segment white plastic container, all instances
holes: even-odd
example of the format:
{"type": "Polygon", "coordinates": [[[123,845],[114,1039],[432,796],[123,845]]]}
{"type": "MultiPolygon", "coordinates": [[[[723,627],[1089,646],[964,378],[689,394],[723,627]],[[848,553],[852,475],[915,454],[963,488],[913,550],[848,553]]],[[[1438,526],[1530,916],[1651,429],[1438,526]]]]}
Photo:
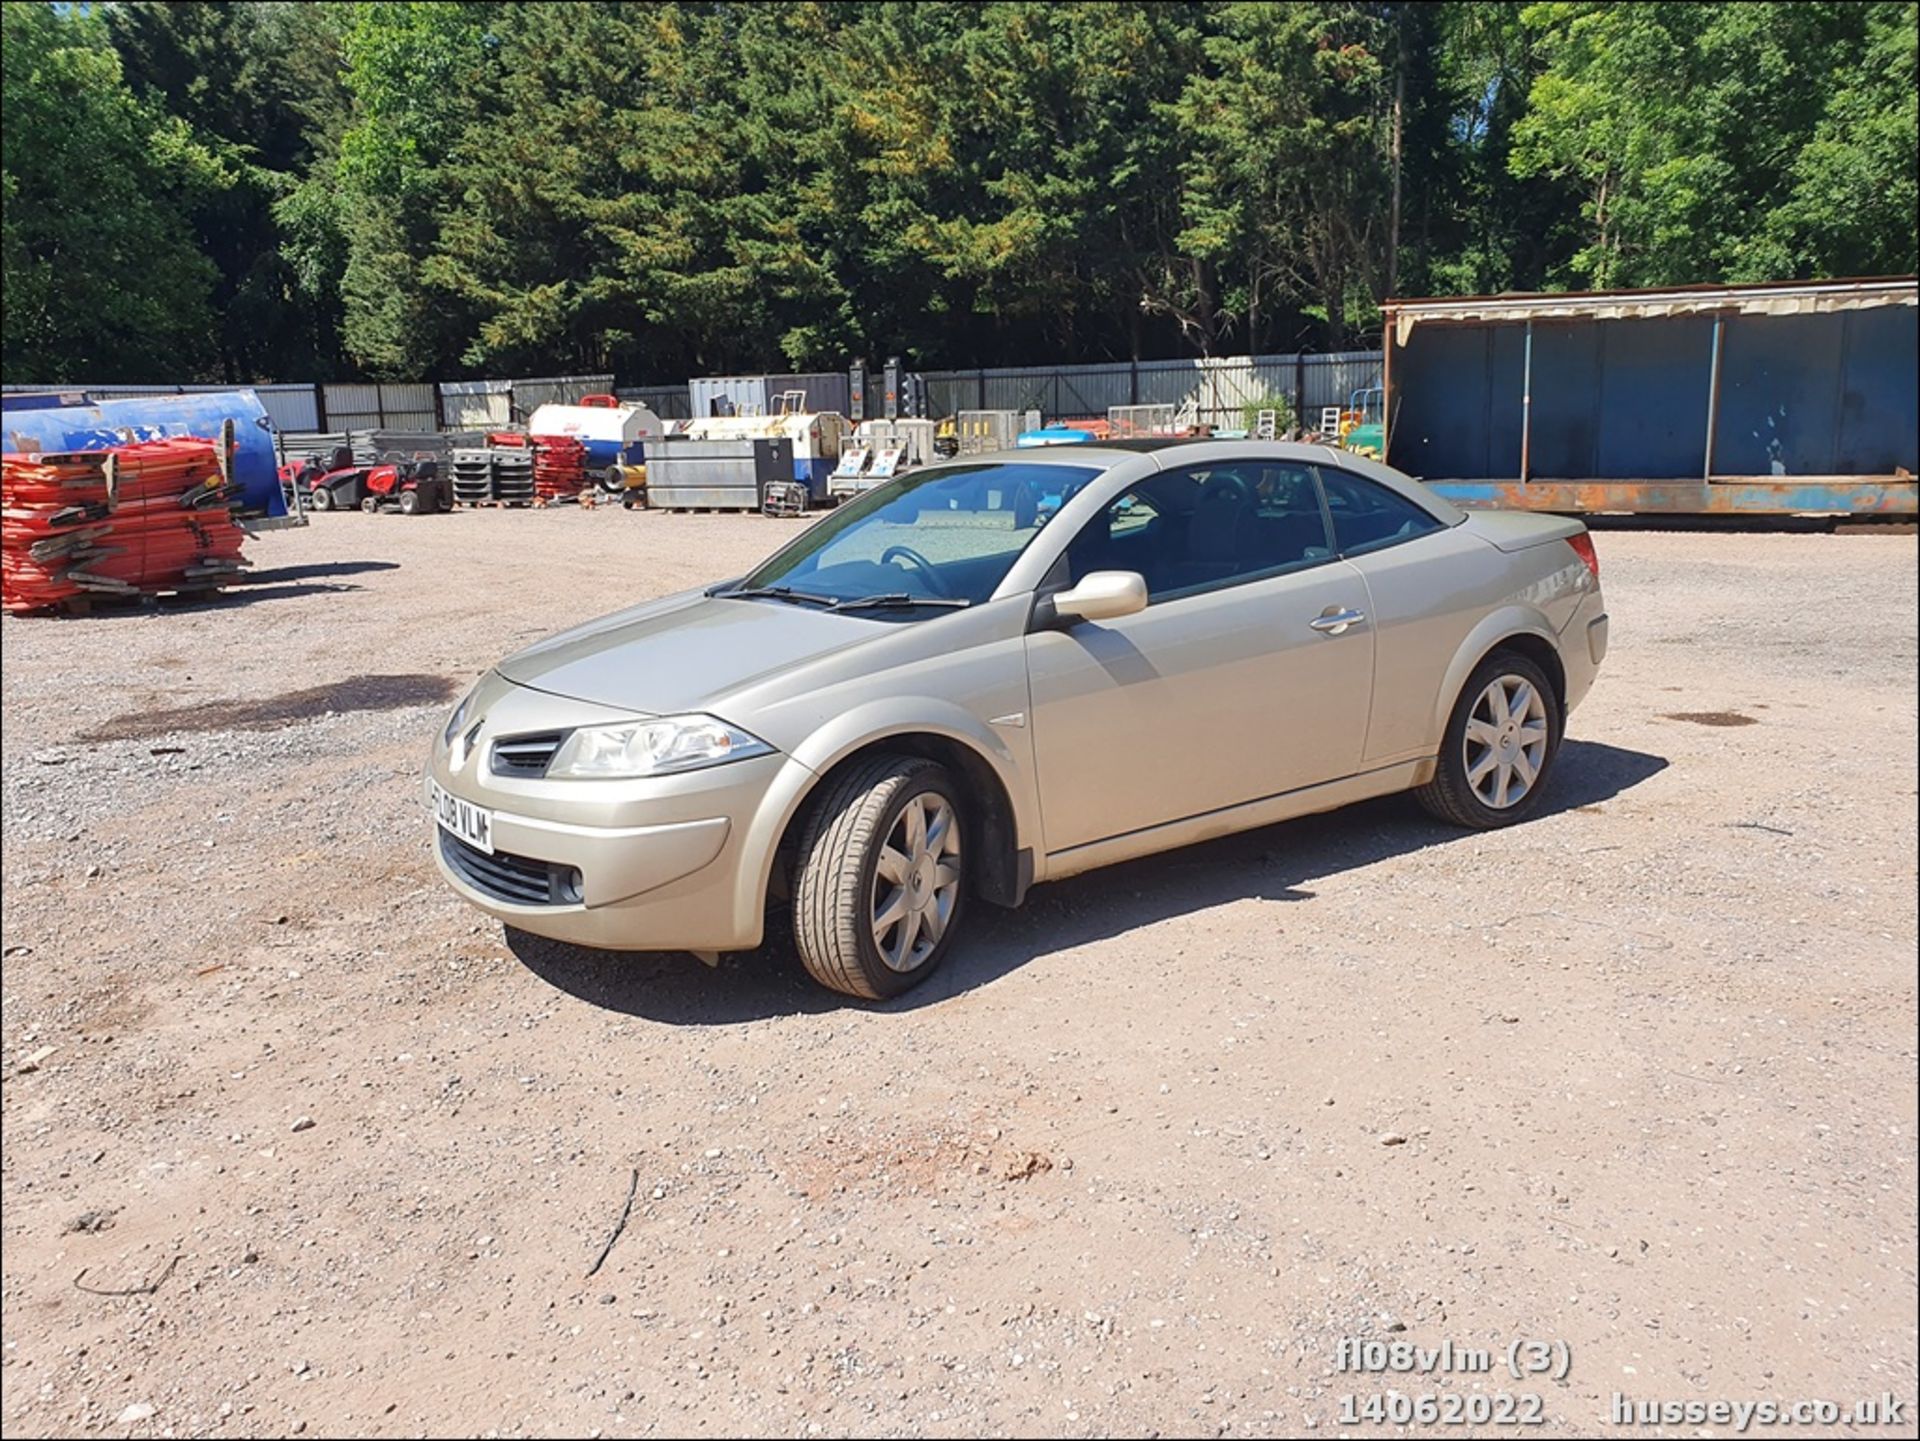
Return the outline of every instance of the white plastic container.
{"type": "Polygon", "coordinates": [[[587,468],[599,472],[614,464],[637,465],[644,462],[644,441],[661,437],[666,429],[656,414],[644,405],[616,401],[611,396],[588,396],[578,405],[544,404],[534,410],[526,428],[530,436],[571,436],[585,443],[587,468]]]}

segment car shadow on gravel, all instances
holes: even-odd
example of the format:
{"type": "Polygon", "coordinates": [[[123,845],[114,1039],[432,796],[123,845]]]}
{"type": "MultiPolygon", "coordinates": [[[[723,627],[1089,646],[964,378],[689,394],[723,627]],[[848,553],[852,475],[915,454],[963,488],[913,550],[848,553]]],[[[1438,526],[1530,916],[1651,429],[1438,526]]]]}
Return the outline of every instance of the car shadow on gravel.
{"type": "MultiPolygon", "coordinates": [[[[555,988],[596,1007],[673,1025],[720,1025],[855,1006],[886,1012],[919,1009],[990,984],[1036,958],[1098,942],[1170,918],[1248,899],[1295,905],[1315,899],[1314,880],[1428,848],[1472,841],[1473,834],[1434,821],[1407,796],[1393,796],[1242,833],[1035,887],[1024,907],[1011,912],[975,903],[966,937],[937,974],[908,994],[885,1003],[862,1003],[825,990],[810,981],[794,957],[784,918],[776,908],[765,945],[753,952],[725,956],[717,971],[682,953],[607,952],[575,947],[508,928],[505,942],[526,968],[555,988]]],[[[1528,825],[1540,825],[1558,814],[1597,806],[1656,775],[1670,764],[1661,756],[1595,742],[1568,740],[1560,753],[1547,802],[1528,825]]]]}

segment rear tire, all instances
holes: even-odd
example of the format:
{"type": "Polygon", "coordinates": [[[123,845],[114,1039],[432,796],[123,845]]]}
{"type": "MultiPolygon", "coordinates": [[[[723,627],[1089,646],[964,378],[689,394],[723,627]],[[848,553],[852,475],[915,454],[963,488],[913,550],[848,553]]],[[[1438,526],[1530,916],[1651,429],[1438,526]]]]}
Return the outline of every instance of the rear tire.
{"type": "Polygon", "coordinates": [[[323,487],[317,487],[310,491],[309,498],[310,509],[317,511],[329,511],[333,509],[333,497],[330,489],[323,487]]]}
{"type": "Polygon", "coordinates": [[[401,492],[397,502],[401,514],[408,516],[414,515],[419,510],[419,501],[418,492],[411,490],[406,490],[401,492]]]}
{"type": "Polygon", "coordinates": [[[896,996],[925,980],[941,963],[960,930],[966,899],[964,815],[951,773],[932,760],[900,755],[881,755],[852,767],[814,804],[795,857],[797,876],[792,905],[794,940],[804,966],[818,983],[851,996],[876,1000],[896,996]]]}
{"type": "Polygon", "coordinates": [[[1562,739],[1563,713],[1552,683],[1538,664],[1514,650],[1496,650],[1479,663],[1464,684],[1446,728],[1434,780],[1414,790],[1417,799],[1434,817],[1468,829],[1488,830],[1515,824],[1533,814],[1540,805],[1562,739]]]}

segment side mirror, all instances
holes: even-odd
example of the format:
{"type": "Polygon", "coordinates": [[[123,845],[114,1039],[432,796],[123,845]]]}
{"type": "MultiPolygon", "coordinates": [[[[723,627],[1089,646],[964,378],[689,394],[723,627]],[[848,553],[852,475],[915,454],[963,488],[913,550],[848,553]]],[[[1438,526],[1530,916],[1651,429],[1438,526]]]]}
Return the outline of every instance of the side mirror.
{"type": "Polygon", "coordinates": [[[1143,577],[1135,572],[1100,571],[1089,574],[1069,590],[1054,595],[1051,600],[1054,615],[1060,623],[1107,620],[1140,612],[1148,606],[1148,591],[1143,577]]]}

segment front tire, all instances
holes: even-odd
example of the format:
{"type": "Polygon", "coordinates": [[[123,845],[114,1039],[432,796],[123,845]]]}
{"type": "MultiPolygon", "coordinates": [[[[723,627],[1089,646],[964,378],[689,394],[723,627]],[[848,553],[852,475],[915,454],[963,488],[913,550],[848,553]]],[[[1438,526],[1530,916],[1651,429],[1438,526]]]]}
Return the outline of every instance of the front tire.
{"type": "Polygon", "coordinates": [[[1538,664],[1518,652],[1499,649],[1480,662],[1463,687],[1446,730],[1434,779],[1414,792],[1422,805],[1437,818],[1471,829],[1496,829],[1524,820],[1538,809],[1562,738],[1563,714],[1554,686],[1538,664]]]}
{"type": "Polygon", "coordinates": [[[949,772],[934,761],[910,756],[882,755],[853,766],[815,803],[799,844],[792,911],[795,942],[805,968],[820,984],[851,996],[877,1000],[899,995],[927,978],[943,960],[959,930],[966,901],[964,826],[960,795],[949,772]]]}

